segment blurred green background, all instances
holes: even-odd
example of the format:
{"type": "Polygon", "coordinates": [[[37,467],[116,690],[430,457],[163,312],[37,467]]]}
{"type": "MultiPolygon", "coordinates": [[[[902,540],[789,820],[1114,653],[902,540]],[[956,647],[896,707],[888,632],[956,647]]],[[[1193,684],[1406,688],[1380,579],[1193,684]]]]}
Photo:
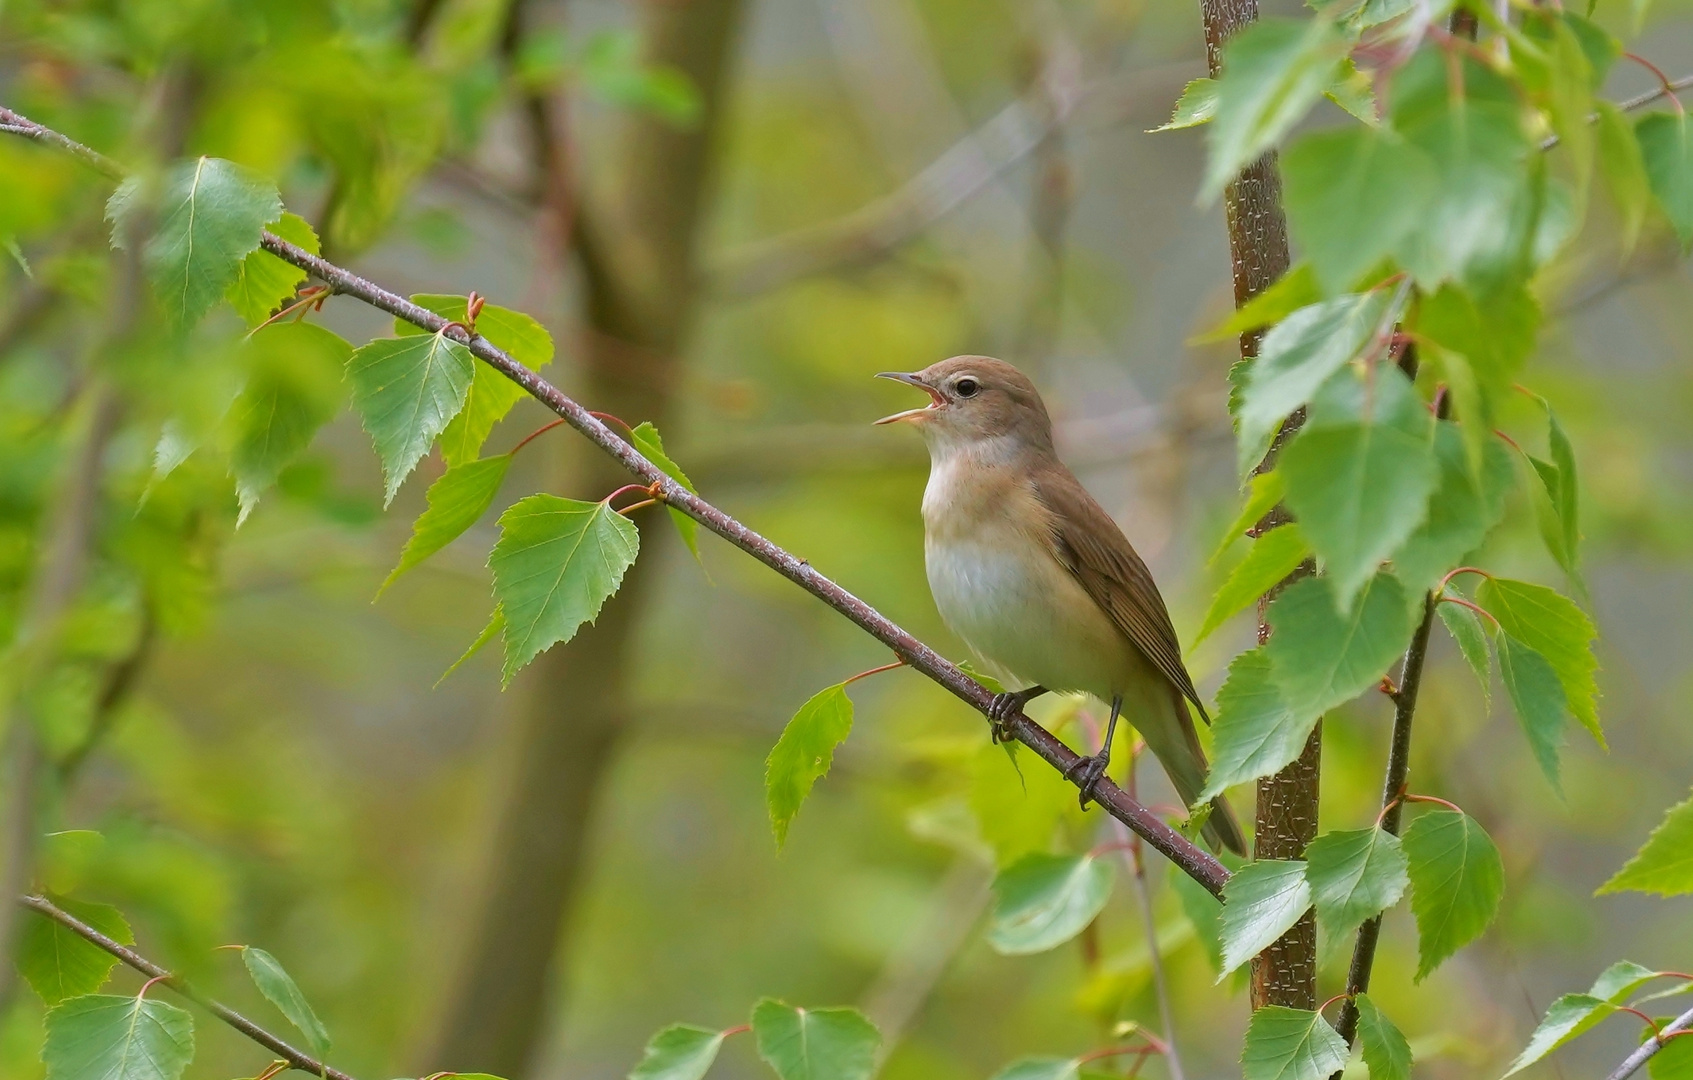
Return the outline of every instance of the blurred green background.
{"type": "MultiPolygon", "coordinates": [[[[594,408],[657,422],[702,493],[956,658],[924,584],[918,505],[927,459],[912,433],[869,426],[910,394],[869,376],[967,352],[1004,356],[1037,379],[1059,424],[1059,449],[1151,564],[1187,641],[1221,572],[1205,564],[1236,504],[1224,380],[1234,343],[1192,344],[1232,303],[1221,208],[1193,205],[1203,146],[1198,132],[1149,134],[1204,63],[1197,6],[1132,0],[514,0],[109,0],[0,7],[0,101],[122,157],[150,146],[227,156],[273,176],[337,258],[397,292],[476,292],[542,319],[558,343],[550,378],[594,408]]],[[[852,625],[710,536],[697,565],[657,517],[637,572],[596,626],[501,689],[492,650],[435,686],[487,617],[493,516],[372,603],[441,464],[429,459],[385,514],[369,440],[345,408],[232,538],[233,491],[208,496],[210,539],[145,639],[131,623],[57,684],[66,725],[84,724],[111,657],[136,659],[110,735],[49,802],[58,834],[41,853],[47,885],[125,908],[146,951],[272,1020],[219,943],[258,943],[288,965],[336,1036],[335,1064],[366,1079],[473,1067],[522,1078],[618,1078],[665,1023],[738,1024],[759,996],[864,1007],[891,1043],[886,1080],[968,1080],[1026,1053],[1079,1054],[1131,1020],[1161,1031],[1138,897],[1126,871],[1094,932],[1048,955],[996,956],[978,933],[994,862],[1113,838],[1038,764],[1018,777],[973,713],[915,674],[894,671],[853,685],[857,726],[778,853],[763,808],[762,761],[789,715],[816,690],[888,658],[852,625]]],[[[1540,290],[1548,315],[1531,376],[1569,424],[1586,482],[1583,518],[1610,753],[1571,741],[1563,802],[1542,781],[1506,710],[1488,711],[1448,640],[1440,639],[1418,716],[1412,786],[1463,804],[1500,841],[1509,880],[1502,919],[1419,987],[1409,912],[1390,914],[1374,989],[1416,1046],[1419,1077],[1496,1074],[1551,1002],[1620,957],[1667,970],[1693,968],[1693,902],[1592,894],[1690,784],[1693,573],[1693,315],[1686,262],[1665,234],[1624,260],[1602,213],[1540,290]]],[[[48,492],[37,430],[50,421],[108,303],[99,179],[16,141],[0,144],[0,224],[20,256],[0,269],[0,561],[19,578],[48,492]]],[[[1160,859],[1151,858],[1151,898],[1188,1077],[1232,1076],[1247,1004],[1235,979],[1220,985],[1160,859]]],[[[1362,826],[1374,818],[1391,709],[1383,699],[1334,713],[1325,725],[1324,828],[1362,826]]],[[[621,481],[563,429],[518,459],[499,506],[537,489],[596,499],[621,481]]],[[[1659,3],[1635,37],[1623,6],[1604,0],[1596,16],[1673,75],[1693,68],[1693,7],[1659,3]]],[[[0,1018],[0,1073],[36,1077],[41,1008],[21,991],[0,1018]]],[[[237,1036],[203,1021],[193,1077],[250,1076],[266,1062],[237,1036]]],[[[1584,1076],[1613,1065],[1634,1036],[1621,1024],[1575,1044],[1538,1074],[1584,1076]]],[[[1494,542],[1492,564],[1552,582],[1556,572],[1525,523],[1494,542]]],[[[1207,695],[1251,631],[1240,619],[1190,659],[1207,695]]],[[[317,319],[357,343],[388,330],[372,310],[334,299],[317,319]]],[[[489,441],[503,450],[548,418],[525,400],[489,441]]],[[[764,1076],[746,1040],[731,1044],[714,1077],[764,1076]]],[[[1324,995],[1339,989],[1348,943],[1324,942],[1324,995]]],[[[113,439],[114,459],[144,461],[152,442],[139,428],[113,439]]],[[[1036,710],[1079,740],[1075,702],[1036,710]]],[[[1148,802],[1173,801],[1154,763],[1138,777],[1148,802]]],[[[1618,68],[1613,98],[1650,86],[1638,68],[1618,68]]]]}

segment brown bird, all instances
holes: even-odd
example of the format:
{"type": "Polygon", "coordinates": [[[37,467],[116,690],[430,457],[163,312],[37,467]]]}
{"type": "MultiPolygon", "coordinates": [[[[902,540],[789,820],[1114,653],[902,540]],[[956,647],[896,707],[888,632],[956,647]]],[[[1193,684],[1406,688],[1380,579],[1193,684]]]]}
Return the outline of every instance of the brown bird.
{"type": "MultiPolygon", "coordinates": [[[[1191,805],[1203,788],[1208,768],[1187,703],[1210,723],[1186,667],[1166,606],[1147,568],[1120,529],[1055,454],[1050,418],[1034,385],[1010,364],[988,357],[959,355],[914,373],[880,374],[927,391],[931,403],[884,418],[876,423],[912,422],[925,435],[932,466],[922,505],[927,575],[940,615],[979,658],[1025,688],[998,695],[991,712],[997,730],[1030,699],[1049,691],[1085,691],[1111,706],[1103,750],[1079,762],[1070,777],[1081,776],[1084,808],[1109,762],[1112,739],[1120,713],[1138,729],[1186,803],[1191,805]]],[[[1219,797],[1203,830],[1208,841],[1245,855],[1245,840],[1229,805],[1219,797]]]]}

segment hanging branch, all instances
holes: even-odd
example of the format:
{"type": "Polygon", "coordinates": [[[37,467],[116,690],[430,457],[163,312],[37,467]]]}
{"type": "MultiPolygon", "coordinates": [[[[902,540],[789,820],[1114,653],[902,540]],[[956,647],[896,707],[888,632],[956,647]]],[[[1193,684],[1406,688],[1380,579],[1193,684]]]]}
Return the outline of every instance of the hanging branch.
{"type": "Polygon", "coordinates": [[[223,1004],[200,993],[183,979],[58,907],[44,896],[28,895],[17,900],[22,906],[51,919],[141,973],[201,1006],[234,1029],[286,1061],[291,1068],[315,1074],[327,1080],[354,1080],[349,1075],[326,1064],[295,1048],[279,1037],[223,1004]]]}
{"type": "MultiPolygon", "coordinates": [[[[443,333],[522,388],[653,489],[657,497],[813,595],[891,649],[901,659],[986,716],[995,696],[929,647],[810,565],[691,492],[667,475],[583,406],[482,337],[468,334],[463,327],[266,231],[262,234],[261,248],[323,281],[333,292],[350,296],[431,333],[443,333]]],[[[1106,778],[1097,785],[1094,800],[1215,895],[1230,875],[1220,862],[1106,778]]],[[[113,160],[0,106],[0,129],[64,148],[112,178],[121,178],[125,171],[113,160]]],[[[1083,782],[1076,764],[1081,758],[1043,727],[1019,712],[1008,725],[1013,736],[1054,768],[1083,782]]]]}

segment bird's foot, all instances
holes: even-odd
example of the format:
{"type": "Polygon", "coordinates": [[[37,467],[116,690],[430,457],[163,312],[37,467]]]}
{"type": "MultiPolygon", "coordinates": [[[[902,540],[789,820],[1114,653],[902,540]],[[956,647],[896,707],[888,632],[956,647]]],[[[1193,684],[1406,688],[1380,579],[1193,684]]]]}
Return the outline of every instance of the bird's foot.
{"type": "Polygon", "coordinates": [[[1012,724],[1027,702],[1044,691],[1039,686],[1023,691],[1003,692],[995,695],[989,707],[988,716],[992,740],[995,745],[1015,740],[1012,724]]]}
{"type": "Polygon", "coordinates": [[[1081,757],[1063,772],[1068,781],[1080,783],[1079,803],[1082,809],[1086,810],[1090,802],[1094,801],[1095,792],[1098,784],[1105,775],[1109,762],[1109,757],[1105,753],[1081,757]]]}

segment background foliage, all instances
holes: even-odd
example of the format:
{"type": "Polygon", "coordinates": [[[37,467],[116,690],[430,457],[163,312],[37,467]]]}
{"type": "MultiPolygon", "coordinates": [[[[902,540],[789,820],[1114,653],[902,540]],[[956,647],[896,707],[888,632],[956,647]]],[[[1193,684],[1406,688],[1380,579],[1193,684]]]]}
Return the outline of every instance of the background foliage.
{"type": "MultiPolygon", "coordinates": [[[[278,219],[253,177],[270,177],[298,218],[273,227],[454,318],[486,295],[478,325],[550,378],[627,421],[657,420],[690,479],[722,505],[946,650],[920,571],[921,449],[866,422],[898,401],[866,376],[960,352],[996,353],[1036,376],[1059,417],[1061,449],[1155,567],[1204,690],[1275,671],[1244,621],[1206,617],[1246,544],[1206,561],[1239,506],[1235,480],[1283,415],[1348,357],[1290,398],[1239,386],[1240,450],[1229,431],[1230,305],[1222,214],[1192,198],[1285,134],[1304,105],[1266,115],[1267,84],[1308,106],[1330,85],[1352,21],[1267,23],[1218,90],[1207,133],[1145,134],[1202,71],[1198,13],[1184,5],[686,4],[726,37],[720,86],[686,43],[707,40],[678,16],[586,3],[15,3],[4,8],[3,102],[138,166],[108,206],[110,185],[72,159],[0,141],[0,608],[12,637],[7,793],[45,834],[28,877],[361,1077],[485,1066],[512,1075],[623,1076],[650,1035],[678,1019],[677,1053],[753,1017],[756,1039],[727,1040],[713,1076],[767,1075],[787,1029],[817,1022],[840,1038],[849,1073],[864,1045],[852,1017],[781,1006],[857,1004],[881,1028],[888,1077],[986,1077],[1018,1057],[1047,1056],[1055,1068],[1139,1024],[1163,1032],[1131,869],[1047,769],[1014,769],[953,699],[903,671],[855,683],[810,708],[851,734],[803,807],[776,817],[781,849],[770,842],[764,761],[788,717],[886,652],[820,607],[709,538],[697,562],[664,528],[641,530],[643,580],[570,648],[613,672],[585,709],[567,660],[501,667],[495,649],[435,685],[489,617],[497,522],[553,510],[530,492],[594,501],[610,491],[565,431],[502,456],[548,418],[441,338],[392,337],[386,320],[345,300],[240,342],[300,278],[239,237],[278,219]],[[788,281],[761,240],[834,220],[899,187],[1019,94],[1073,118],[948,216],[877,255],[788,281]],[[490,922],[519,923],[542,990],[532,1015],[494,1022],[490,922]],[[383,370],[397,355],[441,354],[434,415],[383,427],[383,370]],[[428,523],[493,500],[469,532],[389,580],[428,523]],[[543,159],[527,120],[538,101],[568,102],[569,168],[543,159]],[[705,145],[698,190],[650,190],[654,177],[686,175],[671,139],[705,145]],[[566,795],[560,805],[524,802],[526,767],[566,795]],[[488,900],[510,878],[536,883],[512,909],[488,900]],[[995,866],[1003,914],[979,925],[995,866]]],[[[1462,363],[1432,348],[1465,433],[1385,455],[1364,492],[1398,495],[1354,518],[1312,496],[1337,460],[1373,460],[1357,440],[1379,430],[1427,438],[1428,416],[1382,371],[1383,417],[1349,422],[1344,404],[1315,406],[1282,469],[1302,531],[1252,570],[1242,602],[1306,553],[1323,555],[1330,584],[1299,586],[1297,604],[1415,595],[1484,535],[1427,558],[1416,580],[1408,543],[1433,543],[1407,505],[1473,468],[1477,514],[1503,521],[1476,559],[1505,577],[1555,585],[1586,602],[1599,631],[1597,675],[1536,638],[1541,616],[1511,632],[1551,661],[1515,660],[1508,641],[1489,698],[1440,634],[1421,702],[1412,770],[1414,787],[1458,802],[1498,843],[1499,920],[1433,971],[1418,874],[1460,822],[1423,809],[1405,840],[1410,901],[1389,915],[1369,1005],[1364,1055],[1394,1053],[1385,1014],[1408,1036],[1420,1076],[1497,1076],[1558,996],[1589,985],[1619,957],[1666,970],[1692,966],[1684,901],[1622,892],[1593,897],[1687,788],[1684,123],[1603,114],[1585,150],[1522,165],[1531,138],[1584,139],[1594,90],[1615,101],[1656,81],[1573,19],[1529,17],[1547,51],[1513,53],[1526,99],[1464,60],[1478,156],[1456,154],[1444,96],[1451,66],[1425,47],[1383,100],[1402,142],[1321,103],[1283,162],[1302,273],[1282,296],[1325,340],[1363,339],[1407,297],[1394,287],[1336,300],[1389,257],[1416,279],[1411,325],[1478,371],[1465,397],[1462,363]],[[1492,289],[1548,259],[1527,379],[1553,412],[1508,389],[1526,353],[1519,294],[1492,289]],[[1567,705],[1576,721],[1603,716],[1609,753],[1511,714],[1567,705]],[[1465,414],[1492,418],[1540,460],[1490,471],[1498,444],[1466,441],[1465,414]],[[1514,235],[1511,199],[1534,192],[1530,240],[1514,235]],[[1504,328],[1498,357],[1476,352],[1475,325],[1504,328]],[[1547,130],[1512,129],[1511,109],[1534,108],[1547,130]]],[[[1189,1075],[1232,1075],[1247,1020],[1213,907],[1151,859],[1150,907],[1169,976],[1172,1029],[1189,1075]]],[[[182,1018],[123,973],[6,985],[0,1044],[4,1075],[33,1076],[79,1023],[138,1013],[168,1061],[182,1018]]],[[[1377,694],[1340,706],[1325,726],[1326,830],[1366,830],[1378,812],[1389,704],[1377,694]]],[[[1689,67],[1684,11],[1598,8],[1597,25],[1675,74],[1689,67]]],[[[1337,989],[1366,899],[1325,888],[1311,852],[1325,986],[1337,989]]],[[[195,1025],[192,1075],[254,1075],[258,1051],[208,1021],[195,1025]]],[[[1554,1059],[1573,1073],[1609,1068],[1635,1037],[1621,1020],[1554,1059]]],[[[1064,702],[1034,712],[1084,742],[1090,720],[1064,702]]],[[[1594,984],[1573,1026],[1603,1014],[1626,978],[1594,984]]],[[[1349,697],[1330,680],[1291,707],[1309,718],[1349,697]]],[[[1674,892],[1651,865],[1630,867],[1615,884],[1674,892]]],[[[1259,1013],[1265,1037],[1301,1037],[1300,1016],[1259,1013]]],[[[1512,586],[1465,589],[1504,623],[1512,586]]],[[[525,612],[524,629],[575,625],[583,612],[525,612]]],[[[1148,803],[1172,800],[1153,765],[1138,778],[1148,803]]]]}

